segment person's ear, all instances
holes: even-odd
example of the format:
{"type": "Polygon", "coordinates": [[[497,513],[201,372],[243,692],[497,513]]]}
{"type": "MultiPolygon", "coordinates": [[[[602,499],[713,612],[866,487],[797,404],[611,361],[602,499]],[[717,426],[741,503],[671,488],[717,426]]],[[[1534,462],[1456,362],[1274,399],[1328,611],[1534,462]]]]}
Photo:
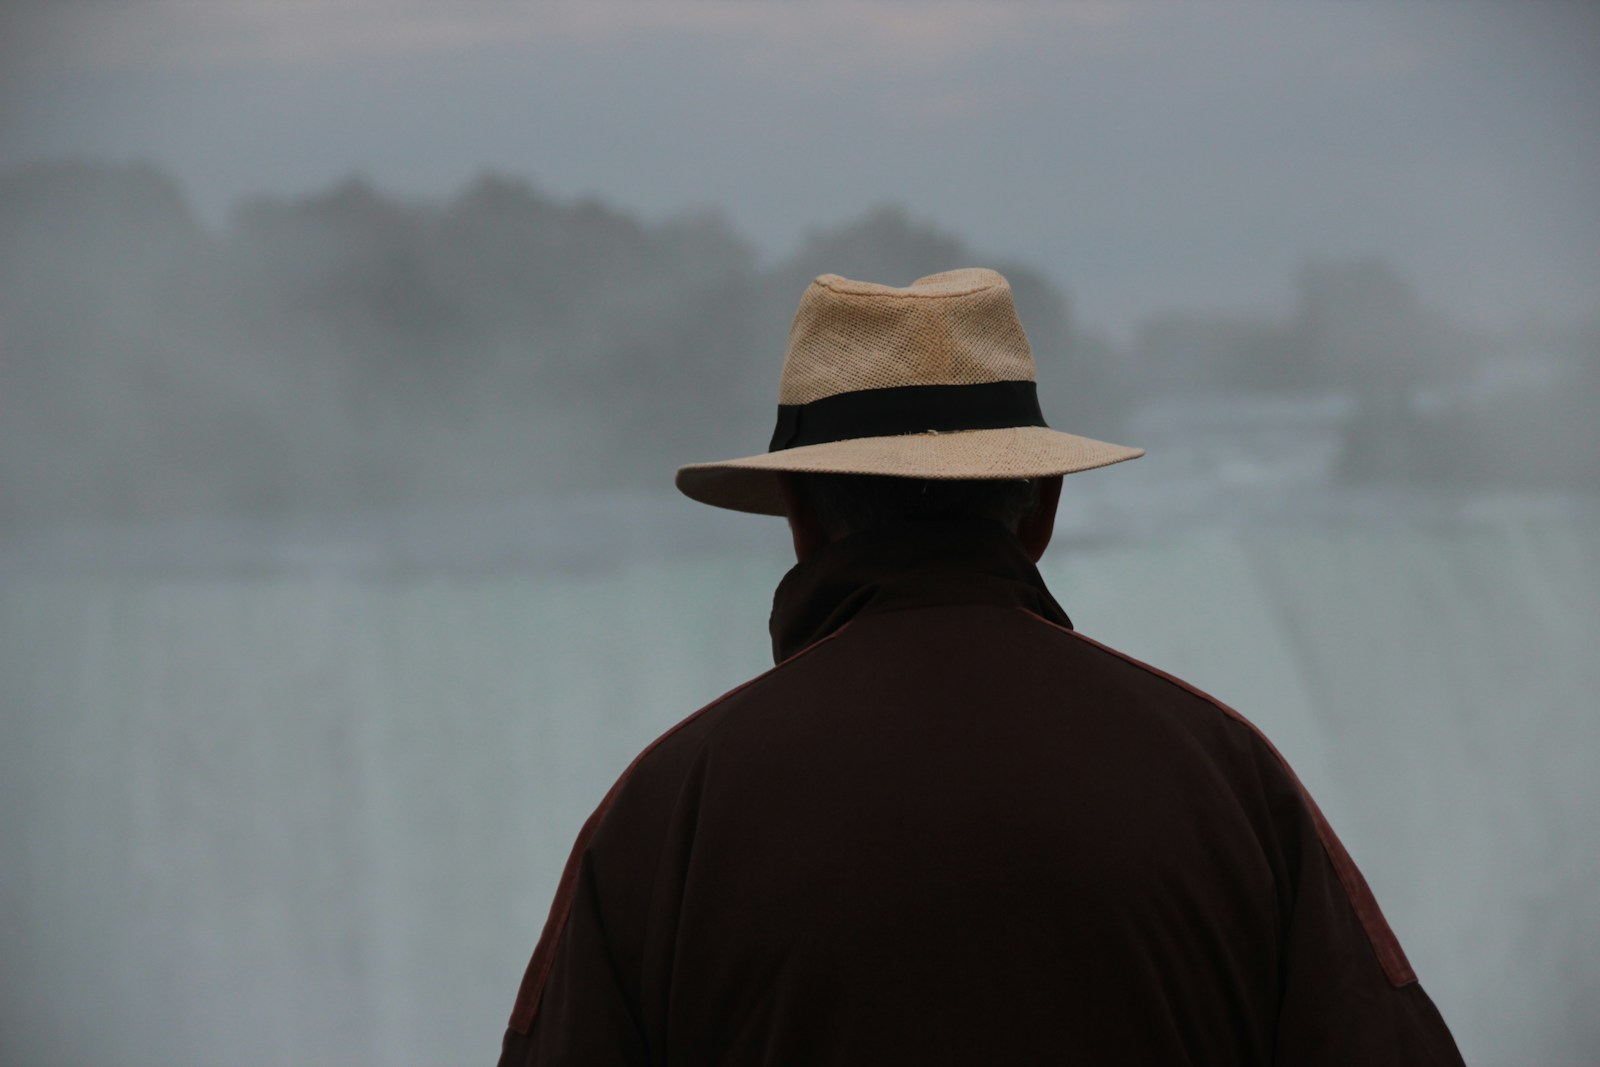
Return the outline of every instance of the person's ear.
{"type": "Polygon", "coordinates": [[[1038,500],[1036,505],[1022,516],[1018,523],[1017,535],[1029,557],[1036,563],[1041,559],[1051,540],[1062,486],[1062,475],[1038,479],[1038,500]]]}
{"type": "Polygon", "coordinates": [[[782,498],[797,560],[803,562],[818,550],[830,543],[831,539],[793,476],[785,472],[776,472],[779,491],[782,498]]]}

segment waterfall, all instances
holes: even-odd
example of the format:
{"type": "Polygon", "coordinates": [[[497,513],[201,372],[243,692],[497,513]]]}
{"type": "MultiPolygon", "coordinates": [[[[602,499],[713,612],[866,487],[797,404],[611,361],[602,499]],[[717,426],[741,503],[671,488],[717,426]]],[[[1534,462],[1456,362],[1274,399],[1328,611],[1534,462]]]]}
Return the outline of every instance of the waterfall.
{"type": "MultiPolygon", "coordinates": [[[[246,1064],[490,1062],[573,835],[615,776],[654,735],[770,662],[765,624],[772,589],[786,565],[776,530],[771,545],[644,553],[541,568],[0,569],[0,960],[0,1054],[6,1063],[246,1064]]],[[[1355,856],[1471,1063],[1594,1062],[1600,1055],[1600,928],[1591,919],[1600,870],[1600,708],[1600,519],[1583,511],[1549,515],[1499,513],[1446,520],[1283,524],[1057,545],[1042,570],[1081,631],[1191,681],[1255,721],[1294,764],[1355,856]]]]}

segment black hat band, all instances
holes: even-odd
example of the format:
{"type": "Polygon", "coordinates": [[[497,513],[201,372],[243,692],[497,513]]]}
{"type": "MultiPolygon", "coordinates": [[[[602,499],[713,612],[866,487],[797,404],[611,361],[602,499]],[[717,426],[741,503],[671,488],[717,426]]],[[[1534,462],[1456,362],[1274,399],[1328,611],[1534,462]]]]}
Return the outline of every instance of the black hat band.
{"type": "Polygon", "coordinates": [[[1000,381],[968,385],[926,385],[880,388],[841,393],[804,404],[779,406],[776,426],[768,452],[851,439],[952,431],[1046,426],[1033,381],[1000,381]]]}

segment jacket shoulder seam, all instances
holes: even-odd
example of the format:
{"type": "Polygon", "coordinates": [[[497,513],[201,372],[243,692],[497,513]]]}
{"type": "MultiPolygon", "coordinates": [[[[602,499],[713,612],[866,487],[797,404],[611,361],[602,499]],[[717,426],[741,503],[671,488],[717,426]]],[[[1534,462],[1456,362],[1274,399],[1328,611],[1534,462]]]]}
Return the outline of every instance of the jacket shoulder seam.
{"type": "Polygon", "coordinates": [[[1418,978],[1363,875],[1304,784],[1287,760],[1265,734],[1246,717],[1228,705],[1188,682],[1125,653],[1028,611],[1020,609],[1038,621],[1167,682],[1214,707],[1229,719],[1245,727],[1270,752],[1294,784],[1311,817],[1319,840],[1390,984],[1397,988],[1416,983],[1418,978]]]}
{"type": "Polygon", "coordinates": [[[523,977],[509,1023],[510,1029],[524,1035],[530,1031],[573,903],[582,857],[622,788],[645,759],[675,734],[734,697],[805,656],[848,628],[847,622],[843,627],[798,651],[781,662],[722,694],[675,724],[652,741],[629,763],[582,826],[563,870],[548,918],[523,977]]]}

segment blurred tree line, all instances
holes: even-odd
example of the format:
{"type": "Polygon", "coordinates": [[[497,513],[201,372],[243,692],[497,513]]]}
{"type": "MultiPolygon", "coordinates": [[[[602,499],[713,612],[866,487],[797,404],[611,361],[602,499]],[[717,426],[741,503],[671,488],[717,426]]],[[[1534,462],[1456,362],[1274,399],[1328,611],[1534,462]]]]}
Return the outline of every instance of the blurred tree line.
{"type": "Polygon", "coordinates": [[[812,236],[792,255],[769,265],[715,213],[647,224],[594,200],[556,200],[522,180],[486,174],[448,202],[405,202],[354,179],[317,196],[244,202],[219,231],[199,224],[175,181],[149,166],[76,162],[29,166],[0,174],[0,527],[180,515],[258,516],[456,504],[551,492],[666,486],[677,463],[762,450],[768,437],[787,326],[804,284],[823,271],[898,283],[958,265],[991,264],[1009,276],[1038,361],[1045,409],[1056,426],[1116,441],[1141,402],[1155,396],[1339,391],[1356,399],[1340,476],[1354,482],[1593,489],[1600,442],[1591,406],[1600,393],[1600,318],[1572,327],[1530,325],[1511,332],[1472,331],[1425,306],[1407,280],[1382,262],[1315,263],[1301,272],[1295,309],[1281,318],[1205,312],[1152,315],[1123,346],[1084,328],[1059,290],[1027,265],[986,261],[957,239],[888,206],[812,236]]]}

